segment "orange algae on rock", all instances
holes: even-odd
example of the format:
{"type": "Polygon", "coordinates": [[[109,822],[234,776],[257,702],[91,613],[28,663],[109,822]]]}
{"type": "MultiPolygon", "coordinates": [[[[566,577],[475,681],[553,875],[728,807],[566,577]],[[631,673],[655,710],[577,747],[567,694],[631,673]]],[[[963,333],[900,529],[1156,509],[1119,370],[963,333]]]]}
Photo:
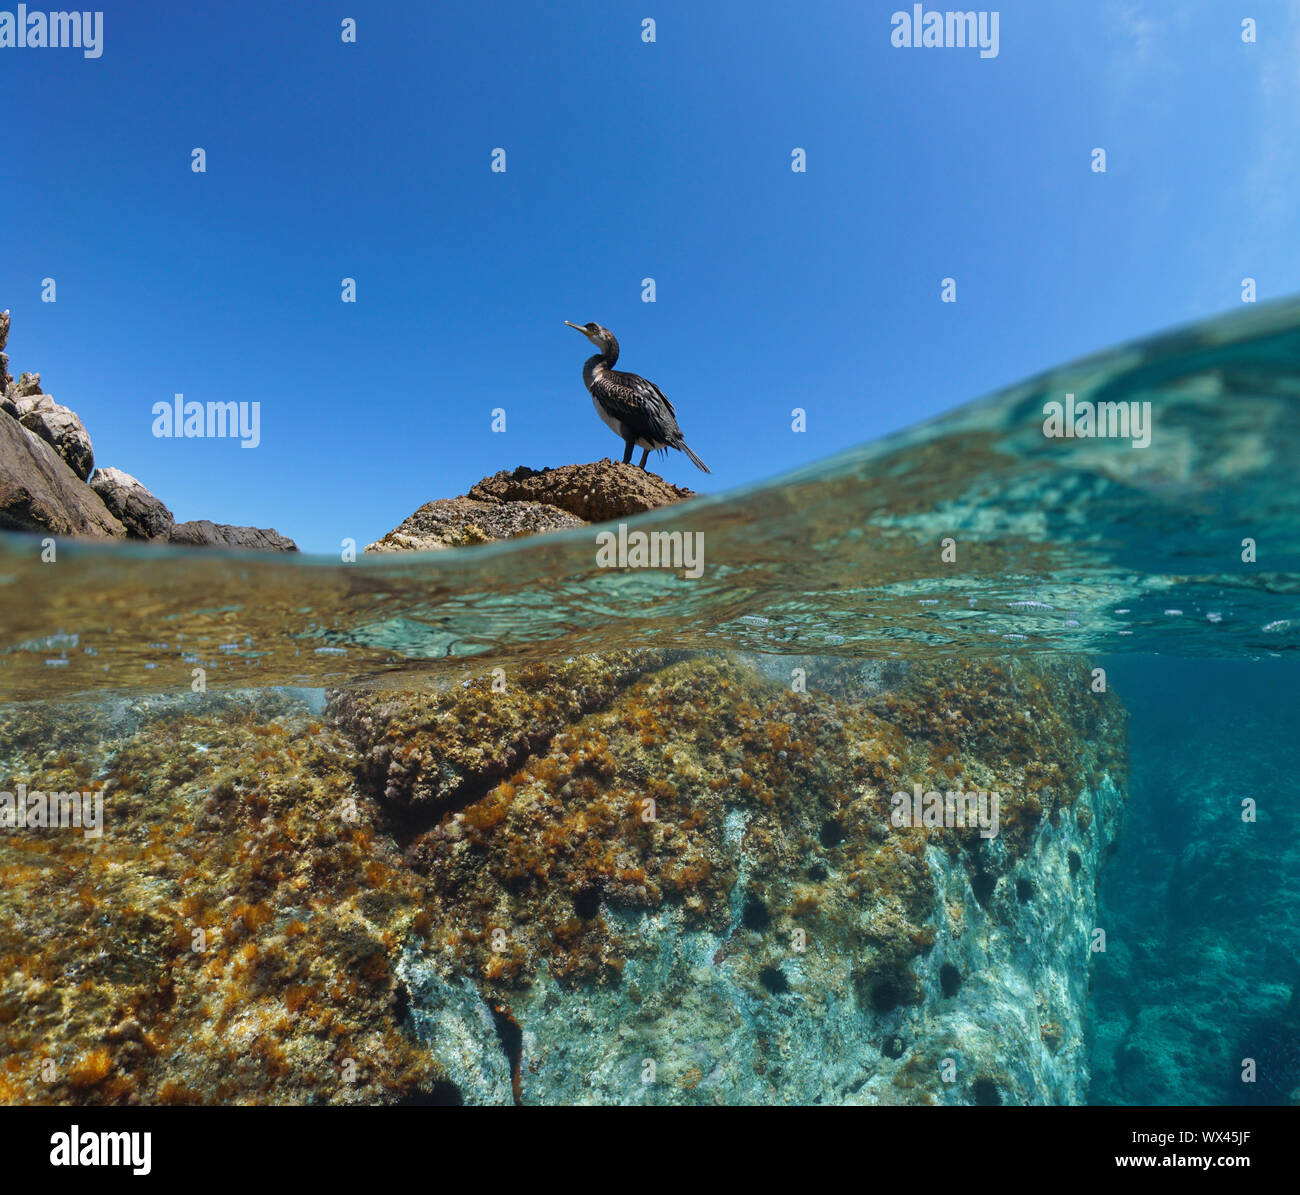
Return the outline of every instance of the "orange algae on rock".
{"type": "MultiPolygon", "coordinates": [[[[411,950],[445,975],[467,979],[492,1006],[505,1007],[544,975],[566,988],[616,989],[655,945],[637,930],[638,918],[668,912],[721,937],[713,965],[732,967],[763,1001],[805,982],[786,963],[796,933],[814,954],[849,959],[859,1003],[883,1013],[927,999],[917,961],[934,948],[940,895],[926,853],[936,847],[968,873],[977,899],[1017,866],[1042,823],[1068,814],[1103,773],[1123,783],[1123,708],[1088,691],[1083,664],[994,662],[901,668],[886,687],[862,683],[854,666],[827,661],[800,693],[734,659],[631,652],[520,669],[501,690],[485,677],[429,694],[336,692],[324,721],[284,697],[231,695],[151,706],[125,736],[94,709],[67,725],[0,726],[18,766],[52,788],[104,787],[106,835],[97,845],[77,837],[0,838],[0,862],[11,897],[32,914],[23,928],[0,918],[0,1045],[7,1102],[416,1102],[453,1096],[438,1049],[410,1032],[401,957],[411,950]],[[960,784],[1001,793],[1002,850],[990,855],[976,830],[892,826],[893,792],[960,784]],[[41,1060],[55,1061],[55,1082],[40,1079],[41,1060]]],[[[677,1089],[704,1096],[709,1084],[689,1072],[677,1089]]],[[[1094,833],[1090,805],[1077,805],[1078,833],[1094,833]]]]}
{"type": "Polygon", "coordinates": [[[0,917],[0,1006],[16,1014],[0,1021],[0,1054],[18,1063],[7,1075],[12,1103],[382,1102],[399,1100],[442,1081],[437,1060],[398,1029],[392,1011],[395,991],[381,935],[407,924],[422,905],[420,889],[392,848],[360,833],[374,807],[351,789],[349,745],[333,731],[303,736],[306,711],[273,696],[211,696],[205,701],[169,702],[146,710],[132,733],[114,733],[95,710],[46,728],[67,758],[57,770],[46,764],[39,746],[11,765],[50,788],[69,789],[106,765],[104,836],[96,842],[68,833],[0,836],[0,870],[25,910],[25,925],[0,917]],[[257,760],[254,744],[293,733],[299,760],[277,751],[257,760]],[[373,899],[364,869],[384,865],[385,890],[373,899]],[[358,822],[342,817],[345,798],[355,801],[358,822]],[[329,980],[340,973],[349,979],[330,991],[329,980]]]}
{"type": "MultiPolygon", "coordinates": [[[[773,942],[799,928],[855,958],[869,988],[884,983],[901,1001],[918,998],[908,962],[934,944],[934,931],[924,924],[936,899],[923,851],[936,842],[974,862],[981,846],[977,829],[894,829],[889,823],[891,793],[916,782],[949,788],[955,780],[1001,792],[1007,867],[1015,861],[1044,812],[1068,806],[1087,782],[1085,736],[1095,733],[1105,753],[1114,734],[1099,734],[1099,719],[1123,717],[1117,704],[1090,697],[1080,669],[999,663],[914,668],[888,691],[862,695],[839,674],[832,692],[794,693],[735,662],[709,657],[643,661],[639,676],[627,667],[591,706],[571,702],[561,727],[549,698],[555,675],[540,676],[541,690],[509,697],[516,711],[535,708],[546,733],[517,735],[531,746],[503,776],[493,758],[484,780],[458,773],[455,801],[433,802],[423,820],[411,817],[410,788],[394,790],[389,772],[361,771],[362,786],[403,823],[406,863],[425,880],[431,921],[429,948],[445,972],[472,974],[490,994],[528,983],[540,966],[566,983],[618,983],[627,953],[638,950],[613,912],[634,913],[674,904],[701,927],[726,928],[737,874],[734,849],[724,841],[729,815],[743,815],[747,873],[773,942]],[[819,871],[818,859],[831,853],[844,864],[834,880],[819,871]],[[509,954],[491,957],[493,930],[509,944],[509,954]],[[864,922],[859,912],[864,901],[876,909],[864,922]]],[[[437,718],[437,697],[344,698],[344,718],[366,759],[376,743],[400,742],[411,755],[432,759],[431,739],[461,766],[472,747],[447,740],[502,721],[489,711],[504,698],[485,685],[447,698],[460,712],[455,723],[437,718]]],[[[570,682],[600,662],[566,664],[570,682]]],[[[1097,766],[1122,769],[1122,749],[1097,766]]]]}

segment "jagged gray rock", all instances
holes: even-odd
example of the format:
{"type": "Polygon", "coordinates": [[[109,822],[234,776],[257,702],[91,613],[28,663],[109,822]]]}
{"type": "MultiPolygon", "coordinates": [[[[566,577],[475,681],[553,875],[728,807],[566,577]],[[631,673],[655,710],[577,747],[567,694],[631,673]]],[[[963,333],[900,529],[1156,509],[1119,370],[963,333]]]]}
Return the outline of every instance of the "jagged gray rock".
{"type": "Polygon", "coordinates": [[[39,395],[41,382],[40,373],[24,372],[19,375],[17,380],[11,379],[6,387],[5,396],[6,400],[12,398],[39,395]]]}
{"type": "Polygon", "coordinates": [[[4,351],[7,344],[7,339],[10,327],[10,314],[7,309],[0,314],[0,399],[4,396],[11,379],[7,371],[9,357],[4,351]]]}
{"type": "Polygon", "coordinates": [[[129,537],[148,540],[168,540],[174,525],[174,517],[171,511],[137,479],[124,471],[112,467],[95,470],[88,484],[100,497],[108,509],[125,527],[129,537]]]}
{"type": "Polygon", "coordinates": [[[245,550],[260,550],[290,552],[298,551],[296,543],[273,529],[266,530],[251,527],[216,524],[206,520],[197,520],[173,525],[169,539],[172,544],[191,546],[223,547],[245,550]]]}

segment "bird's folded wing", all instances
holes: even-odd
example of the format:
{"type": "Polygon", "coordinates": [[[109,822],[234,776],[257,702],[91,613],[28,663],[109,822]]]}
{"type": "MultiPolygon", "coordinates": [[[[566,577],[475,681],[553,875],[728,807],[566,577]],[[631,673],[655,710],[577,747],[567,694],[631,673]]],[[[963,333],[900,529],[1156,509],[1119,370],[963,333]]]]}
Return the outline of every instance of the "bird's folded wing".
{"type": "Polygon", "coordinates": [[[659,439],[670,440],[680,434],[672,404],[654,384],[638,375],[616,372],[601,380],[593,390],[609,412],[625,422],[646,430],[659,439]]]}

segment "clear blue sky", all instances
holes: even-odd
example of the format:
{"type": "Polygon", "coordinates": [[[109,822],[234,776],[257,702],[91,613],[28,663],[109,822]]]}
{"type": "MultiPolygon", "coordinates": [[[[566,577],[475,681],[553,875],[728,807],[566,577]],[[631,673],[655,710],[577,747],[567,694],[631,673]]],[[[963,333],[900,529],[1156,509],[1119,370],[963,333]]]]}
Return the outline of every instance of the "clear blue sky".
{"type": "Polygon", "coordinates": [[[658,466],[672,480],[714,491],[768,476],[898,428],[1080,353],[1239,305],[1241,278],[1257,277],[1262,300],[1300,289],[1300,18],[1282,2],[1003,0],[998,58],[959,49],[896,49],[889,43],[895,3],[647,0],[643,2],[174,4],[107,3],[103,56],[90,62],[75,50],[3,49],[6,181],[0,189],[0,305],[12,308],[11,371],[40,370],[46,389],[83,416],[99,462],[133,472],[183,518],[277,527],[310,551],[336,552],[343,536],[370,542],[430,498],[453,496],[495,470],[618,457],[622,445],[594,415],[579,373],[589,347],[563,320],[604,322],[621,338],[624,367],[653,378],[674,402],[689,442],[715,471],[707,478],[676,452],[658,466]],[[262,443],[154,439],[152,406],[180,391],[190,400],[260,400],[262,443]],[[1241,43],[1241,16],[1259,21],[1259,44],[1241,43]],[[341,43],[341,18],[358,20],[358,44],[341,43]],[[357,278],[358,303],[339,302],[343,277],[357,278]],[[957,304],[939,302],[943,277],[957,279],[957,304]],[[40,302],[42,278],[57,280],[57,304],[40,302]],[[807,409],[807,433],[790,431],[792,407],[807,409]],[[490,411],[505,407],[509,431],[492,433],[490,411]],[[207,174],[190,171],[193,147],[207,150],[207,174]],[[657,303],[641,302],[641,278],[656,279],[657,303]],[[790,171],[792,148],[807,150],[807,173],[790,171]],[[642,17],[657,19],[657,42],[642,43],[642,17]],[[1089,169],[1096,146],[1108,151],[1107,174],[1089,169]],[[490,172],[494,148],[506,149],[507,173],[490,172]]]}

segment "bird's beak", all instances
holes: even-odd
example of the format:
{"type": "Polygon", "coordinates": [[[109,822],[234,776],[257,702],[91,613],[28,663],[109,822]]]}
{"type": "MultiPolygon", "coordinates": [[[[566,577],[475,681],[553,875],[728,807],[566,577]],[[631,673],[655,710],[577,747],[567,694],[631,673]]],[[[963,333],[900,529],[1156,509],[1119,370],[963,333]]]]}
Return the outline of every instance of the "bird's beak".
{"type": "Polygon", "coordinates": [[[575,329],[585,333],[585,328],[581,326],[566,320],[564,323],[568,326],[575,329]]]}

